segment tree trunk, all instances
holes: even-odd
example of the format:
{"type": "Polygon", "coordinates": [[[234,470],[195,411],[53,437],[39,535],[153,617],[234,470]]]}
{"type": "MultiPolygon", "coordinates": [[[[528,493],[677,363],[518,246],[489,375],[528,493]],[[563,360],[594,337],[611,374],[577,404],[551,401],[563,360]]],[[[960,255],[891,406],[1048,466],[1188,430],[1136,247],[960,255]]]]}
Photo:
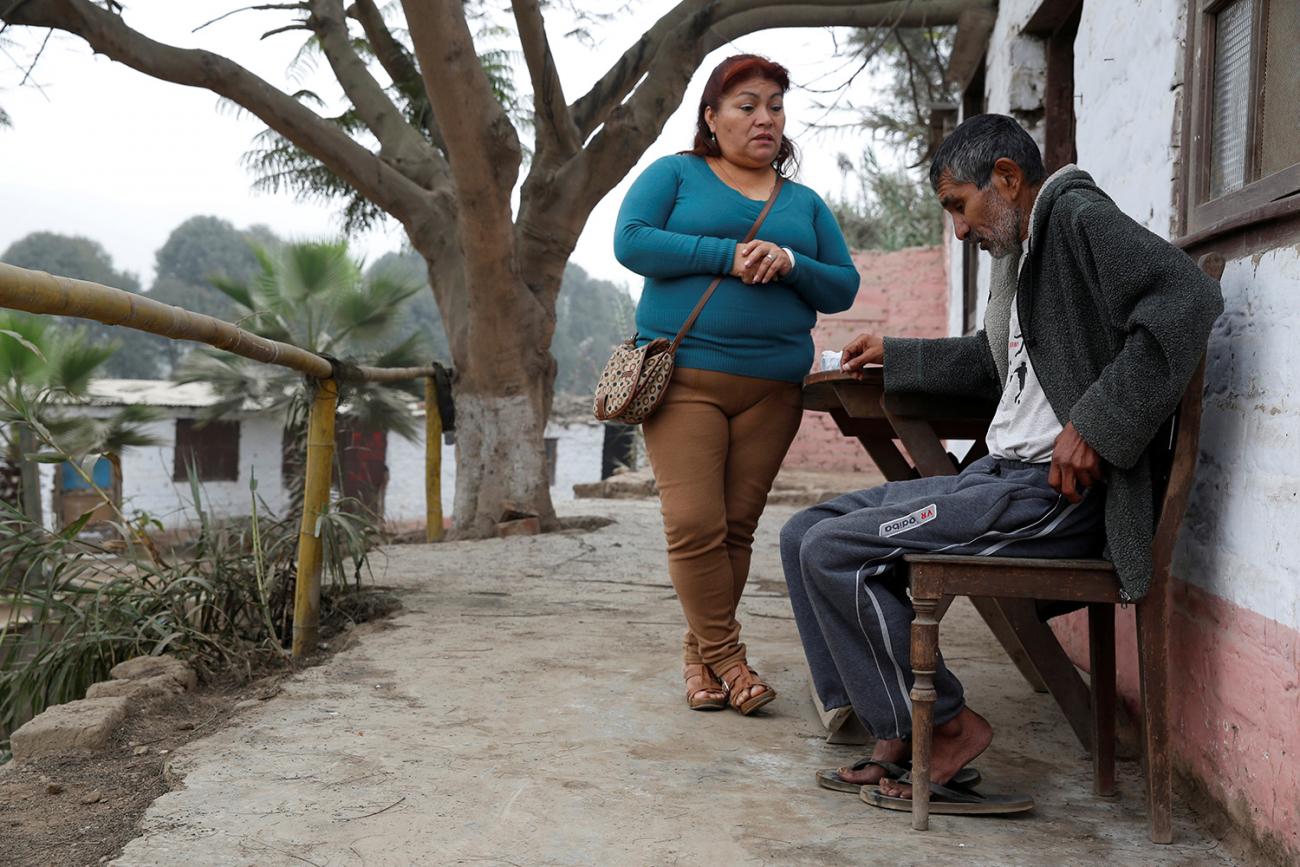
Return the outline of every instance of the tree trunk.
{"type": "Polygon", "coordinates": [[[545,466],[544,433],[553,395],[555,364],[548,348],[554,332],[554,304],[548,310],[518,278],[498,281],[479,291],[465,290],[466,272],[448,257],[425,254],[430,279],[443,316],[455,372],[453,394],[456,410],[456,479],[451,540],[492,536],[498,523],[522,515],[537,515],[544,530],[557,527],[545,466]],[[468,303],[448,303],[452,298],[465,299],[468,303]]]}

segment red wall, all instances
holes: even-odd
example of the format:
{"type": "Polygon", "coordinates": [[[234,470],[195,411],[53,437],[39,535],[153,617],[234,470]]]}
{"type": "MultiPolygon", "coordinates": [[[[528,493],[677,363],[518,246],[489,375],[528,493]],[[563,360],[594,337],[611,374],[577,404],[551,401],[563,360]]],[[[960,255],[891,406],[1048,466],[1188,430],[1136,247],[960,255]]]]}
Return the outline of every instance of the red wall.
{"type": "MultiPolygon", "coordinates": [[[[813,334],[816,360],[826,349],[839,350],[854,335],[865,330],[895,336],[946,337],[948,321],[948,294],[945,258],[942,247],[919,247],[890,252],[868,251],[852,254],[862,280],[853,308],[842,313],[820,317],[813,334]]],[[[808,412],[783,465],[790,469],[857,472],[874,471],[874,465],[857,442],[844,438],[826,413],[808,412]]]]}

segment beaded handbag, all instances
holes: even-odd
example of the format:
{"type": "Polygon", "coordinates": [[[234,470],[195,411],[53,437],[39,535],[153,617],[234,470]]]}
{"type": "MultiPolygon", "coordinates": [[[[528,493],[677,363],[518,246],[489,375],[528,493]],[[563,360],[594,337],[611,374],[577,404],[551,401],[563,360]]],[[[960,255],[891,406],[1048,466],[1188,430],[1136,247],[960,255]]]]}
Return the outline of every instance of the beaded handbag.
{"type": "MultiPolygon", "coordinates": [[[[638,347],[635,336],[617,346],[606,365],[596,387],[594,399],[594,415],[600,421],[617,421],[632,425],[640,424],[656,410],[666,395],[675,365],[675,353],[722,279],[720,275],[712,281],[673,340],[658,338],[638,347]]],[[[775,201],[783,184],[783,179],[778,175],[768,199],[742,243],[752,241],[775,201]]]]}

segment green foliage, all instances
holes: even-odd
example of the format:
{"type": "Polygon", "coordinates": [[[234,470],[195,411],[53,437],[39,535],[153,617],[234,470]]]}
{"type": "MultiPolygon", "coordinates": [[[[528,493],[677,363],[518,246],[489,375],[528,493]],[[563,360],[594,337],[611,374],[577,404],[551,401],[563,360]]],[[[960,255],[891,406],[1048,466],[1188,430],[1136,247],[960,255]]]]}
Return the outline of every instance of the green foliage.
{"type": "Polygon", "coordinates": [[[861,125],[901,150],[913,166],[928,160],[931,152],[930,114],[933,103],[955,103],[960,94],[944,78],[956,33],[955,27],[893,29],[882,36],[878,30],[861,30],[856,32],[853,43],[860,50],[876,49],[867,68],[890,83],[875,104],[863,112],[861,125]]]}
{"type": "Polygon", "coordinates": [[[414,338],[425,340],[429,358],[447,365],[451,364],[450,348],[442,317],[428,283],[427,267],[422,257],[409,248],[399,253],[395,252],[384,254],[367,269],[367,276],[372,279],[382,276],[386,278],[420,286],[421,290],[412,296],[400,321],[395,325],[394,337],[403,340],[414,338]]]}
{"type": "MultiPolygon", "coordinates": [[[[83,403],[91,381],[96,378],[114,349],[96,344],[82,330],[56,326],[50,318],[10,311],[0,311],[0,441],[3,445],[0,475],[15,475],[24,461],[35,459],[81,460],[93,455],[119,455],[124,448],[157,444],[156,440],[145,432],[147,424],[161,417],[155,407],[125,406],[106,418],[92,418],[76,411],[76,405],[83,403]],[[47,444],[40,455],[25,454],[22,441],[26,431],[48,444],[57,434],[67,451],[55,451],[47,444]]],[[[23,496],[38,496],[36,492],[24,492],[23,496]]]]}
{"type": "MultiPolygon", "coordinates": [[[[270,193],[289,192],[301,201],[337,202],[342,204],[341,230],[345,234],[365,231],[385,219],[385,212],[356,191],[351,185],[321,164],[317,159],[270,127],[256,136],[252,147],[243,157],[244,164],[254,175],[253,189],[270,193]]],[[[355,137],[362,133],[364,125],[354,111],[350,109],[341,115],[326,119],[338,125],[344,132],[355,137]]]]}
{"type": "MultiPolygon", "coordinates": [[[[346,241],[290,243],[273,252],[256,248],[260,271],[252,280],[215,279],[213,284],[230,299],[242,327],[263,337],[282,341],[350,363],[389,366],[415,366],[429,361],[417,334],[392,342],[413,298],[421,287],[390,272],[364,276],[359,263],[350,256],[346,241]]],[[[204,413],[207,418],[221,418],[250,402],[283,418],[287,427],[296,428],[305,417],[308,397],[299,374],[282,367],[262,364],[209,349],[193,352],[178,369],[179,380],[210,382],[222,399],[204,413]]],[[[366,429],[389,430],[412,439],[418,431],[405,403],[422,393],[419,383],[369,384],[342,394],[339,420],[366,429]]]]}
{"type": "MultiPolygon", "coordinates": [[[[557,323],[550,350],[557,361],[556,391],[561,393],[586,394],[592,391],[614,345],[630,336],[634,329],[634,304],[626,289],[614,283],[592,277],[571,261],[566,268],[556,307],[557,323]]],[[[414,295],[396,333],[404,338],[422,335],[432,336],[429,345],[433,359],[450,364],[450,354],[443,321],[427,282],[427,272],[424,261],[418,253],[407,250],[400,253],[389,253],[377,260],[367,271],[370,276],[385,274],[401,281],[422,284],[424,290],[414,295]]]]}
{"type": "MultiPolygon", "coordinates": [[[[136,656],[168,653],[190,661],[202,675],[241,673],[250,676],[259,664],[282,659],[291,636],[298,522],[294,514],[282,519],[259,516],[254,490],[254,514],[250,519],[219,523],[204,509],[200,487],[192,481],[193,507],[201,532],[194,545],[169,561],[129,551],[124,557],[78,537],[85,519],[56,534],[30,522],[20,513],[0,503],[0,558],[11,565],[8,587],[0,588],[0,600],[8,605],[8,620],[0,620],[0,737],[46,707],[80,698],[90,684],[103,679],[115,664],[136,656]]],[[[375,526],[341,502],[334,502],[321,520],[324,567],[322,581],[326,616],[358,584],[378,535],[375,526]]],[[[136,518],[140,527],[155,523],[143,515],[136,518]]],[[[119,527],[123,535],[133,535],[131,528],[119,527]]]]}
{"type": "MultiPolygon", "coordinates": [[[[307,152],[269,127],[254,138],[253,145],[243,158],[245,166],[255,175],[254,189],[270,193],[289,192],[302,201],[333,203],[341,207],[341,231],[346,235],[366,230],[386,219],[386,212],[356,191],[348,182],[333,173],[307,152]]],[[[492,21],[490,12],[480,4],[467,4],[466,14],[475,32],[475,44],[483,47],[478,56],[496,97],[516,126],[525,129],[532,125],[532,102],[519,92],[514,83],[516,52],[499,46],[515,34],[492,21]]],[[[435,124],[407,29],[397,25],[396,15],[388,15],[390,29],[402,56],[401,67],[406,70],[385,89],[408,123],[434,147],[442,151],[442,142],[435,124]]],[[[368,130],[352,106],[337,116],[325,118],[353,138],[370,145],[368,130]]],[[[290,74],[313,68],[322,55],[318,39],[313,35],[303,45],[290,68],[290,74]]],[[[300,90],[292,96],[319,109],[325,102],[311,90],[300,90]]],[[[367,61],[375,55],[373,49],[364,38],[353,39],[353,48],[367,61]]]]}
{"type": "MultiPolygon", "coordinates": [[[[141,284],[134,273],[117,270],[110,255],[99,243],[87,238],[48,232],[34,232],[16,241],[0,256],[0,260],[16,266],[94,282],[131,292],[139,292],[141,284]]],[[[86,342],[99,347],[121,347],[121,352],[112,352],[103,365],[101,375],[130,378],[153,378],[158,375],[160,366],[160,346],[156,338],[141,332],[89,322],[60,318],[56,320],[67,326],[76,325],[82,328],[86,342]]]]}
{"type": "Polygon", "coordinates": [[[631,335],[634,329],[634,304],[626,289],[612,282],[591,277],[579,265],[568,263],[556,305],[557,319],[556,330],[551,349],[557,363],[556,391],[577,394],[591,394],[614,346],[631,335]]]}
{"type": "Polygon", "coordinates": [[[155,280],[149,296],[196,312],[227,319],[233,314],[233,308],[227,296],[211,284],[214,278],[242,281],[252,280],[262,269],[253,249],[254,244],[273,249],[282,244],[269,229],[257,226],[241,232],[225,219],[200,215],[189,218],[175,228],[155,254],[155,280]]]}
{"type": "Polygon", "coordinates": [[[840,155],[840,167],[846,178],[856,178],[859,187],[855,195],[838,200],[830,199],[830,204],[851,249],[868,250],[894,250],[916,246],[929,246],[941,243],[943,230],[942,209],[925,180],[904,169],[888,171],[881,168],[873,152],[868,150],[863,153],[861,166],[857,167],[844,155],[840,155]]]}

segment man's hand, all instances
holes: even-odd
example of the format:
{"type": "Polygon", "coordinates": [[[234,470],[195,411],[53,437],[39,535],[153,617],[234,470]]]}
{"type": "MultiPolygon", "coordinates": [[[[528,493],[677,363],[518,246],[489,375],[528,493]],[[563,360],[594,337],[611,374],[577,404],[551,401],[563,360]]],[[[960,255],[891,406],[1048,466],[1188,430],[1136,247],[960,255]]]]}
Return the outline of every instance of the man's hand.
{"type": "Polygon", "coordinates": [[[1048,481],[1050,486],[1067,498],[1072,504],[1081,501],[1083,491],[1102,479],[1101,457],[1079,434],[1073,423],[1069,421],[1055,441],[1048,481]]]}
{"type": "Polygon", "coordinates": [[[882,336],[864,332],[854,337],[843,349],[841,357],[841,369],[854,374],[861,378],[863,366],[869,364],[879,364],[884,362],[884,345],[882,336]]]}

